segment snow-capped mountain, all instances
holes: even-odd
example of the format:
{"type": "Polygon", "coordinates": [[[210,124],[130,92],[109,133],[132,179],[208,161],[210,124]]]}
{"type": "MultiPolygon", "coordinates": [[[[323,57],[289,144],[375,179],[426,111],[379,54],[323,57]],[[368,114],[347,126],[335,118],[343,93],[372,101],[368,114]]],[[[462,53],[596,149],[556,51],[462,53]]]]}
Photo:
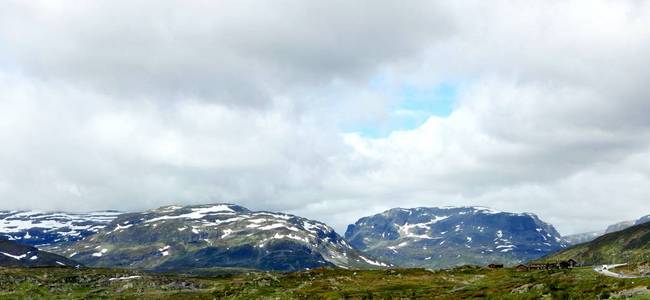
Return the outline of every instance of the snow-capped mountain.
{"type": "Polygon", "coordinates": [[[634,225],[637,225],[644,224],[648,222],[650,222],[650,215],[645,215],[647,216],[644,216],[636,220],[634,225]]]}
{"type": "Polygon", "coordinates": [[[40,250],[34,247],[7,240],[0,240],[0,267],[34,267],[57,266],[64,266],[75,267],[80,265],[72,260],[58,255],[40,250]]]}
{"type": "Polygon", "coordinates": [[[642,224],[650,222],[650,215],[646,215],[638,219],[619,222],[608,226],[605,230],[595,231],[591,232],[568,235],[563,237],[570,245],[575,245],[588,242],[593,240],[603,235],[610,233],[618,232],[633,226],[642,224]]]}
{"type": "Polygon", "coordinates": [[[16,211],[0,211],[0,236],[9,240],[14,240],[21,243],[38,247],[54,244],[76,241],[93,234],[103,228],[121,213],[114,211],[108,211],[77,214],[58,212],[16,211]]]}
{"type": "Polygon", "coordinates": [[[550,225],[542,221],[534,214],[500,212],[481,207],[451,207],[431,208],[422,207],[408,209],[396,208],[371,216],[362,218],[354,224],[348,226],[345,236],[352,245],[378,258],[400,266],[440,268],[466,264],[486,264],[491,262],[510,264],[531,260],[559,250],[567,246],[558,232],[550,225]]]}
{"type": "Polygon", "coordinates": [[[58,249],[59,253],[91,266],[140,268],[161,271],[191,271],[223,267],[286,271],[329,266],[348,268],[378,268],[389,266],[362,254],[351,246],[330,227],[322,223],[288,214],[258,211],[252,211],[240,206],[228,204],[191,206],[169,206],[140,213],[132,213],[121,215],[98,233],[63,249],[58,249]]]}
{"type": "Polygon", "coordinates": [[[604,232],[602,233],[604,234],[611,233],[623,230],[635,225],[635,220],[630,220],[626,221],[622,221],[608,226],[604,232]]]}
{"type": "Polygon", "coordinates": [[[568,235],[561,237],[570,245],[574,245],[583,243],[591,241],[598,237],[603,235],[606,232],[602,231],[595,231],[591,232],[581,233],[568,235]]]}

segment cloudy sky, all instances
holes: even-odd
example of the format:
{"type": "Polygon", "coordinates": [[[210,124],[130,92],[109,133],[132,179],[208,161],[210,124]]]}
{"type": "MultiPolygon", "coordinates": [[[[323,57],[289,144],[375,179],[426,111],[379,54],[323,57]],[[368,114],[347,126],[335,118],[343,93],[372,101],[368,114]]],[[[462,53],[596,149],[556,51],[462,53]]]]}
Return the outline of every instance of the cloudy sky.
{"type": "Polygon", "coordinates": [[[236,203],[252,209],[284,211],[327,222],[340,231],[358,218],[394,207],[457,205],[480,205],[508,211],[536,213],[564,234],[604,228],[608,224],[650,213],[650,3],[641,1],[316,1],[3,1],[0,5],[0,209],[29,209],[82,211],[102,209],[141,210],[169,204],[236,203]]]}

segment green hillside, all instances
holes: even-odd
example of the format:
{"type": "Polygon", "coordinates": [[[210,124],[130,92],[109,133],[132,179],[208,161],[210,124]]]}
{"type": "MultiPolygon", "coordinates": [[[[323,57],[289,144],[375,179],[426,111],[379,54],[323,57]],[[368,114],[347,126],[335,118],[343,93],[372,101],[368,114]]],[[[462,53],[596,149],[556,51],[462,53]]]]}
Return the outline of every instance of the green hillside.
{"type": "Polygon", "coordinates": [[[650,295],[650,278],[638,279],[620,279],[603,276],[588,268],[565,270],[518,272],[509,268],[494,270],[476,267],[460,267],[448,270],[430,271],[421,269],[365,270],[322,269],[288,273],[258,272],[210,277],[198,277],[144,272],[120,269],[84,269],[64,268],[0,269],[0,299],[475,299],[596,299],[619,298],[648,299],[650,295]]]}
{"type": "Polygon", "coordinates": [[[546,257],[543,260],[551,261],[564,260],[571,258],[585,265],[627,263],[637,263],[650,261],[650,223],[645,223],[628,228],[624,230],[607,234],[600,237],[590,242],[580,244],[546,257]]]}

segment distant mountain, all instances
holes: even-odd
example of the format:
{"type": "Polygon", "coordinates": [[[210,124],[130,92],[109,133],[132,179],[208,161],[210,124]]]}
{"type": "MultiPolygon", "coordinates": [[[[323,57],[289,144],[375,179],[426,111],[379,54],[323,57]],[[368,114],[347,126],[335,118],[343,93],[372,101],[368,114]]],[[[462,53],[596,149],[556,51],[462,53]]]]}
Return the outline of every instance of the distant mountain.
{"type": "Polygon", "coordinates": [[[635,220],[630,220],[632,221],[624,221],[613,224],[608,226],[605,231],[604,234],[609,233],[620,231],[635,225],[635,220]]]}
{"type": "Polygon", "coordinates": [[[157,271],[193,271],[214,268],[246,268],[285,271],[324,267],[359,268],[378,268],[389,266],[364,255],[352,247],[330,227],[322,223],[288,214],[268,212],[254,212],[240,206],[228,204],[191,206],[169,206],[140,213],[131,213],[121,215],[96,234],[75,243],[54,250],[90,266],[138,268],[157,271]]]}
{"type": "Polygon", "coordinates": [[[520,214],[514,213],[498,212],[484,207],[453,207],[431,208],[421,207],[408,209],[400,208],[392,209],[379,214],[362,218],[352,225],[348,226],[345,236],[353,246],[380,259],[405,267],[417,267],[440,268],[468,264],[484,265],[490,263],[515,264],[540,257],[564,248],[566,245],[556,230],[533,214],[525,213],[520,214]]]}
{"type": "Polygon", "coordinates": [[[634,225],[638,225],[650,222],[650,215],[645,215],[647,216],[644,216],[636,220],[634,225]]]}
{"type": "Polygon", "coordinates": [[[582,233],[564,236],[563,239],[565,239],[569,245],[575,245],[591,241],[605,234],[620,231],[630,227],[636,225],[642,224],[650,221],[650,215],[647,215],[636,220],[624,221],[613,224],[608,226],[605,230],[582,233]]]}
{"type": "Polygon", "coordinates": [[[59,255],[43,251],[31,246],[20,244],[16,242],[7,240],[0,240],[0,267],[34,267],[57,266],[67,266],[74,267],[79,266],[79,263],[59,255]]]}
{"type": "Polygon", "coordinates": [[[561,237],[570,245],[574,245],[591,241],[598,237],[603,235],[605,233],[602,231],[592,231],[594,232],[590,232],[575,234],[565,236],[561,237]]]}
{"type": "Polygon", "coordinates": [[[121,213],[114,211],[108,211],[79,214],[56,212],[20,211],[0,211],[0,236],[10,240],[14,240],[21,243],[39,247],[47,245],[76,241],[93,234],[103,228],[121,213]]]}
{"type": "Polygon", "coordinates": [[[646,262],[650,259],[650,223],[646,222],[622,230],[606,234],[597,238],[592,241],[574,246],[542,259],[545,260],[564,260],[572,258],[581,263],[589,265],[598,264],[646,262]]]}

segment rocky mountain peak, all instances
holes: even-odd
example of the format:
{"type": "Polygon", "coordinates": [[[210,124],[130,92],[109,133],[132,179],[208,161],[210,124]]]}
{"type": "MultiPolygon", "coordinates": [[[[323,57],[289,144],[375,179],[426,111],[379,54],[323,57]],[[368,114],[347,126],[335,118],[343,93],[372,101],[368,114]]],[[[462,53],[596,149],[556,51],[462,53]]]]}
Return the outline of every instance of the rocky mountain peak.
{"type": "Polygon", "coordinates": [[[261,211],[253,211],[237,205],[220,203],[205,205],[181,206],[167,206],[145,212],[122,214],[98,233],[69,247],[60,249],[61,253],[92,266],[135,267],[157,270],[194,269],[222,267],[237,268],[251,268],[271,270],[293,270],[329,266],[348,268],[358,268],[385,267],[389,265],[360,254],[330,227],[320,222],[289,214],[261,211]]]}
{"type": "Polygon", "coordinates": [[[382,259],[399,265],[411,266],[445,267],[463,264],[484,264],[488,262],[497,262],[511,264],[539,257],[567,246],[553,226],[541,221],[535,214],[502,212],[483,207],[418,207],[416,208],[396,208],[371,216],[361,218],[354,224],[349,225],[345,235],[352,245],[382,259]]]}

